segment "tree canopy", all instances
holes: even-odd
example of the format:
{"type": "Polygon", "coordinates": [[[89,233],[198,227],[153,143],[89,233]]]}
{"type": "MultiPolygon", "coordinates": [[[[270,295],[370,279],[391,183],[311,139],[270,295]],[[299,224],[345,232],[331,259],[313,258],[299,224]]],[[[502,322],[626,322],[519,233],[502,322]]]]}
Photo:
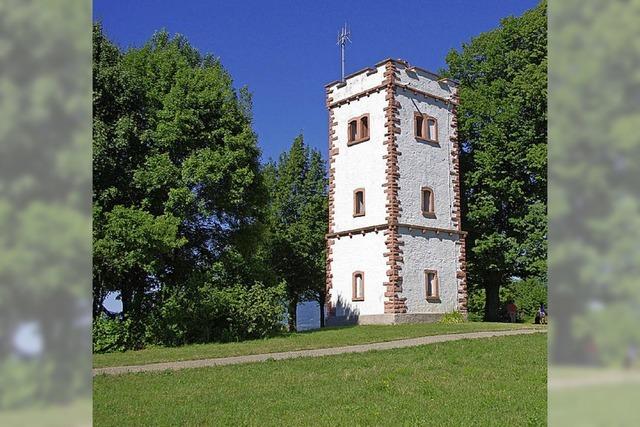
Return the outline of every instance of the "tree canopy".
{"type": "Polygon", "coordinates": [[[289,305],[289,329],[296,330],[296,309],[298,302],[306,300],[318,300],[320,307],[322,325],[324,317],[325,282],[325,234],[327,230],[328,210],[326,166],[320,153],[304,144],[303,136],[299,135],[294,141],[289,151],[282,154],[277,162],[270,162],[265,169],[265,180],[268,186],[270,195],[269,216],[270,232],[268,240],[270,264],[278,278],[286,282],[289,305]]]}
{"type": "Polygon", "coordinates": [[[460,81],[459,136],[463,146],[461,154],[463,229],[469,232],[468,279],[473,289],[483,288],[486,292],[485,315],[486,320],[496,320],[499,306],[499,290],[516,278],[537,278],[546,283],[547,231],[547,39],[546,5],[544,1],[535,8],[516,18],[505,18],[498,29],[481,34],[457,51],[452,51],[447,55],[448,75],[460,81]]]}
{"type": "Polygon", "coordinates": [[[143,47],[121,51],[104,36],[100,23],[93,30],[93,54],[94,112],[93,125],[94,297],[94,318],[104,312],[103,299],[108,292],[118,292],[123,304],[122,316],[137,333],[132,341],[141,342],[150,329],[145,326],[152,310],[179,296],[206,299],[201,293],[203,284],[219,287],[241,283],[250,284],[257,280],[261,269],[242,270],[238,265],[255,263],[254,243],[261,232],[260,224],[265,212],[267,196],[260,168],[257,138],[251,127],[251,98],[246,88],[236,92],[232,85],[232,79],[219,60],[210,55],[202,55],[181,36],[170,37],[166,31],[157,32],[143,47]]]}

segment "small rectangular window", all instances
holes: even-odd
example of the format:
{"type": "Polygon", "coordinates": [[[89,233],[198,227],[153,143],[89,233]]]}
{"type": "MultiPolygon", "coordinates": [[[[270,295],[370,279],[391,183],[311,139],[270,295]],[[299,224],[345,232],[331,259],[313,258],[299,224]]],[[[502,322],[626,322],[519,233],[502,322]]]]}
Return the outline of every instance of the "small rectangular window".
{"type": "Polygon", "coordinates": [[[436,270],[425,270],[425,281],[426,299],[431,300],[439,300],[439,288],[438,275],[436,270]]]}
{"type": "Polygon", "coordinates": [[[415,133],[418,138],[424,138],[423,133],[423,116],[421,115],[416,115],[415,120],[415,133]]]}
{"type": "Polygon", "coordinates": [[[369,119],[369,114],[365,114],[358,117],[352,118],[348,123],[348,140],[347,145],[353,145],[358,143],[363,142],[369,139],[370,126],[369,119]]]}
{"type": "Polygon", "coordinates": [[[352,283],[352,301],[364,301],[364,272],[360,271],[353,272],[352,283]]]}
{"type": "Polygon", "coordinates": [[[436,120],[433,118],[428,118],[427,121],[427,139],[432,141],[436,141],[438,140],[437,133],[437,127],[436,120]]]}
{"type": "Polygon", "coordinates": [[[369,138],[369,137],[369,136],[368,115],[366,115],[360,118],[360,126],[361,124],[360,133],[360,139],[365,139],[369,138]]]}
{"type": "Polygon", "coordinates": [[[415,137],[422,140],[434,142],[438,142],[437,129],[437,121],[436,119],[425,114],[415,112],[415,137]]]}
{"type": "Polygon", "coordinates": [[[357,121],[355,120],[351,120],[348,125],[348,141],[351,142],[356,141],[358,135],[357,134],[357,121]]]}
{"type": "Polygon", "coordinates": [[[423,215],[431,216],[435,214],[434,194],[432,189],[428,187],[422,187],[421,194],[421,207],[423,215]]]}
{"type": "Polygon", "coordinates": [[[364,189],[356,189],[354,192],[354,211],[353,216],[361,216],[365,215],[365,193],[364,189]]]}

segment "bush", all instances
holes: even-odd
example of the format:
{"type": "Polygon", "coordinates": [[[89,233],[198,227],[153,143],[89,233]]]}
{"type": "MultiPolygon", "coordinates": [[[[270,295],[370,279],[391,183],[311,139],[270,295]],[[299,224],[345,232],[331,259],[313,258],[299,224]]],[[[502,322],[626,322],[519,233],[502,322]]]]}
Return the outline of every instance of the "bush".
{"type": "MultiPolygon", "coordinates": [[[[547,288],[546,284],[535,278],[531,278],[523,280],[515,280],[511,284],[500,289],[500,312],[502,316],[506,317],[505,307],[509,300],[513,300],[517,307],[520,317],[526,321],[534,317],[542,301],[547,305],[547,288]]],[[[482,288],[470,290],[468,297],[468,321],[482,321],[484,318],[485,290],[482,288]]]]}
{"type": "Polygon", "coordinates": [[[452,324],[465,323],[465,319],[463,315],[459,312],[458,311],[454,311],[454,312],[447,313],[443,315],[441,319],[440,318],[439,323],[446,324],[452,324]]]}
{"type": "Polygon", "coordinates": [[[509,286],[502,288],[500,293],[501,305],[506,304],[509,300],[513,300],[518,309],[519,314],[522,319],[528,320],[534,317],[540,306],[540,303],[544,303],[547,307],[547,285],[535,278],[529,279],[515,281],[509,286]]]}
{"type": "Polygon", "coordinates": [[[286,309],[285,302],[286,292],[284,284],[270,287],[257,283],[250,287],[238,285],[222,288],[209,284],[203,284],[199,288],[187,286],[183,289],[166,291],[162,296],[162,304],[158,304],[145,321],[144,330],[137,331],[131,321],[123,321],[118,318],[100,317],[93,322],[93,351],[97,353],[138,349],[150,345],[177,346],[192,343],[223,342],[267,337],[282,331],[284,327],[282,321],[286,309]]]}
{"type": "Polygon", "coordinates": [[[475,289],[471,290],[468,294],[468,321],[484,321],[485,292],[485,291],[482,287],[482,289],[475,289]]]}
{"type": "Polygon", "coordinates": [[[104,315],[102,315],[93,321],[93,353],[100,353],[118,351],[123,351],[128,347],[127,343],[129,324],[117,318],[110,318],[104,315]]]}
{"type": "Polygon", "coordinates": [[[284,326],[282,322],[286,308],[285,304],[286,288],[284,283],[273,287],[266,287],[262,285],[255,285],[247,290],[239,286],[229,289],[233,298],[230,307],[230,319],[229,330],[231,338],[237,340],[255,338],[264,338],[283,331],[284,326]]]}

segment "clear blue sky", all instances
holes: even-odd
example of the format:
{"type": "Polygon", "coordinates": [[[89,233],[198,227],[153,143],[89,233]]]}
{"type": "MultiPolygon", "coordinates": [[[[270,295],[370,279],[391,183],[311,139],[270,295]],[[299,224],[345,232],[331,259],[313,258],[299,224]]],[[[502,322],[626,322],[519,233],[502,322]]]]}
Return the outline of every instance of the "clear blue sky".
{"type": "Polygon", "coordinates": [[[482,0],[397,1],[385,0],[350,1],[322,0],[309,1],[173,0],[94,0],[94,19],[102,21],[107,35],[121,47],[141,46],[157,29],[166,28],[171,34],[182,33],[198,50],[219,56],[233,77],[236,88],[247,84],[254,97],[254,128],[258,135],[264,161],[287,149],[296,135],[303,131],[306,142],[319,149],[326,158],[327,136],[327,114],[324,102],[324,85],[338,78],[340,73],[339,54],[336,39],[340,27],[346,20],[351,28],[353,43],[347,47],[347,73],[369,66],[388,57],[405,59],[413,64],[436,72],[445,65],[445,56],[451,48],[459,49],[461,45],[480,33],[497,27],[501,18],[519,15],[538,4],[536,0],[482,0]]]}

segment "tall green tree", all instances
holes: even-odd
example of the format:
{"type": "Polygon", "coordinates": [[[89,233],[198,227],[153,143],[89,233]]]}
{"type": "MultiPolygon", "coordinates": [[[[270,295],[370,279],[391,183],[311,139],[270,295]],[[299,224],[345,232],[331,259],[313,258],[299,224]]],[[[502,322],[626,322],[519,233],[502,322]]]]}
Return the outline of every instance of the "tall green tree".
{"type": "Polygon", "coordinates": [[[519,17],[505,18],[498,29],[480,35],[457,51],[452,51],[447,55],[448,74],[460,82],[459,137],[462,144],[461,163],[463,198],[463,228],[469,232],[468,273],[471,287],[486,289],[485,320],[496,320],[499,307],[499,287],[510,284],[514,277],[524,278],[535,277],[546,282],[547,191],[547,35],[546,2],[542,1],[538,6],[519,17]]]}
{"type": "Polygon", "coordinates": [[[265,169],[265,180],[271,192],[269,218],[270,230],[268,241],[270,252],[270,263],[278,278],[286,282],[288,306],[288,322],[290,330],[296,330],[296,308],[299,302],[306,300],[317,300],[320,306],[321,326],[324,326],[325,274],[325,237],[328,214],[327,187],[328,183],[325,164],[320,153],[304,144],[303,136],[299,135],[294,141],[289,151],[282,154],[277,162],[270,162],[265,169]]]}
{"type": "Polygon", "coordinates": [[[204,282],[236,281],[225,268],[233,257],[250,257],[254,246],[249,236],[259,231],[259,223],[266,205],[266,193],[261,176],[256,136],[251,127],[251,99],[246,90],[234,91],[231,77],[219,61],[210,55],[202,55],[181,36],[170,37],[166,32],[158,32],[142,48],[133,48],[123,52],[106,38],[99,23],[93,29],[93,112],[94,296],[94,316],[100,316],[104,296],[111,291],[118,291],[123,304],[123,316],[141,336],[145,333],[145,323],[153,307],[160,307],[177,294],[189,294],[187,287],[196,287],[204,282]]]}

